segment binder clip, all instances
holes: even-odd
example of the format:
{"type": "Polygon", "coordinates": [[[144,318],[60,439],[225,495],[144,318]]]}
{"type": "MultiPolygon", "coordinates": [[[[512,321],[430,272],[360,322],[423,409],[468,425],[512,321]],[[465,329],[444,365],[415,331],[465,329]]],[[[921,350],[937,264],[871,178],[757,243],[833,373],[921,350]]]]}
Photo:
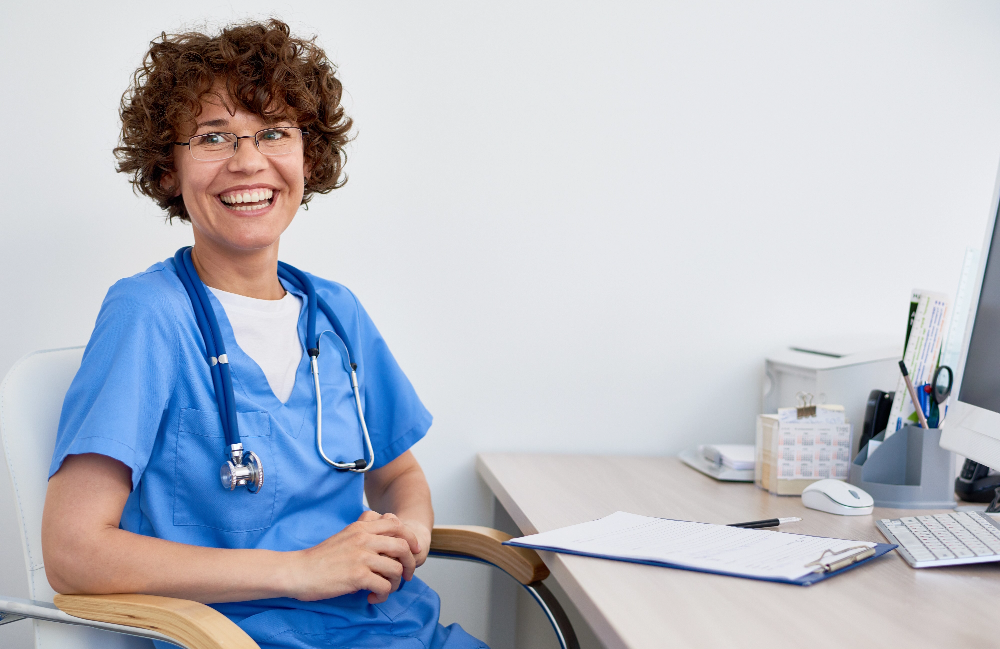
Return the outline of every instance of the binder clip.
{"type": "Polygon", "coordinates": [[[797,419],[802,419],[815,417],[817,412],[817,407],[813,403],[813,394],[806,392],[799,392],[795,395],[798,402],[796,410],[796,415],[797,419]]]}

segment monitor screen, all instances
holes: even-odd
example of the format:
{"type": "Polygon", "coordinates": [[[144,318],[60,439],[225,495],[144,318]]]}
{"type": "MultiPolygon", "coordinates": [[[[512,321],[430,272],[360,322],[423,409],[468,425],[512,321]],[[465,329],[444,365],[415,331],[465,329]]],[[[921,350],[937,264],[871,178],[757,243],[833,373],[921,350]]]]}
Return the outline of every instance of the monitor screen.
{"type": "Polygon", "coordinates": [[[960,401],[1000,414],[1000,230],[1000,217],[995,223],[985,268],[980,296],[971,334],[967,358],[959,394],[960,401]]]}

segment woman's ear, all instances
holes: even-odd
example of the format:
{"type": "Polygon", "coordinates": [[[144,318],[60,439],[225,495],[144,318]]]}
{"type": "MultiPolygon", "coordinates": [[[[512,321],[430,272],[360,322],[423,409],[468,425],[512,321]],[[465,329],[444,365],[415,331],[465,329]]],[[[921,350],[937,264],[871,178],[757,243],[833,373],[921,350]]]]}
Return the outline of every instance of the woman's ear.
{"type": "Polygon", "coordinates": [[[165,172],[158,182],[159,185],[162,190],[169,193],[174,197],[178,196],[180,193],[179,183],[176,182],[176,176],[174,172],[165,172]]]}

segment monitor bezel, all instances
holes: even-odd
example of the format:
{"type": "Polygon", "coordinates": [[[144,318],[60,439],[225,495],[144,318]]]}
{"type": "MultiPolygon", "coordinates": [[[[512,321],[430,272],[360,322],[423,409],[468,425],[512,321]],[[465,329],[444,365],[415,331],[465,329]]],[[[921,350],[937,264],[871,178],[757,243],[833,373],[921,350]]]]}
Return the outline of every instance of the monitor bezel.
{"type": "Polygon", "coordinates": [[[999,165],[978,266],[977,277],[966,323],[958,366],[955,370],[955,378],[952,395],[953,404],[942,424],[941,447],[992,467],[1000,468],[1000,414],[959,400],[971,340],[971,336],[979,306],[985,272],[988,263],[1000,206],[1000,165],[999,165]],[[996,436],[979,431],[984,426],[996,431],[996,436]],[[996,449],[987,448],[994,445],[996,449]]]}

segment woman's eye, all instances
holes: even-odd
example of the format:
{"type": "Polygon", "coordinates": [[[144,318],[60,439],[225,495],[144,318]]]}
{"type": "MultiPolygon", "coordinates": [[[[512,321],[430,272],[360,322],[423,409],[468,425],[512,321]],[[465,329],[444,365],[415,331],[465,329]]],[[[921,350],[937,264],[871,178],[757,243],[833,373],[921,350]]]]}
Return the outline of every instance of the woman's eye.
{"type": "Polygon", "coordinates": [[[259,140],[271,141],[275,141],[283,139],[285,137],[285,133],[280,129],[271,129],[261,133],[259,140]]]}
{"type": "Polygon", "coordinates": [[[205,144],[220,144],[225,142],[225,138],[220,134],[208,134],[202,137],[205,144]]]}

